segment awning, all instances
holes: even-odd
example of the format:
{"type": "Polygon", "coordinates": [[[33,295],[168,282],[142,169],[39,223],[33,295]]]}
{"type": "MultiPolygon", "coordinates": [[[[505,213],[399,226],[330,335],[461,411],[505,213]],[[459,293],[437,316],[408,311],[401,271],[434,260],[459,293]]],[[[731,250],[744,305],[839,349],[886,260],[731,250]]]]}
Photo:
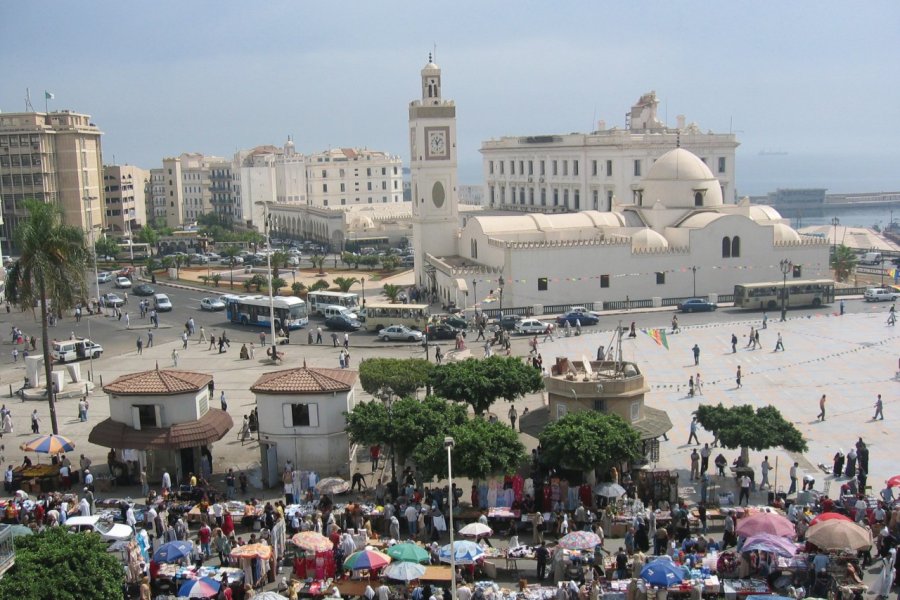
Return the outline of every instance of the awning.
{"type": "Polygon", "coordinates": [[[644,418],[630,424],[639,432],[642,440],[647,440],[654,439],[666,433],[674,427],[666,411],[650,407],[645,404],[642,408],[644,418]]]}
{"type": "Polygon", "coordinates": [[[108,418],[94,427],[89,436],[89,442],[108,448],[144,450],[158,450],[191,448],[211,443],[220,440],[233,426],[233,420],[229,414],[219,409],[210,408],[206,414],[198,420],[179,424],[164,428],[146,428],[139,430],[108,418]]]}

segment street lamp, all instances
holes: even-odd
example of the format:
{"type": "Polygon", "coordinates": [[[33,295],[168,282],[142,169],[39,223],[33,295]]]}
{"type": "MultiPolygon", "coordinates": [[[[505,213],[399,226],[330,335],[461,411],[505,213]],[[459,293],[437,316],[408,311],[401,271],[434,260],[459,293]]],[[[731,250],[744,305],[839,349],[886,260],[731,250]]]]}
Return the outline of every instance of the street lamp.
{"type": "MultiPolygon", "coordinates": [[[[94,230],[92,222],[92,201],[95,197],[88,196],[84,197],[88,204],[88,215],[91,238],[91,244],[93,256],[93,261],[97,301],[99,306],[100,293],[99,290],[99,277],[97,267],[97,260],[95,243],[94,238],[94,230]]],[[[90,379],[94,382],[93,357],[94,354],[92,350],[89,354],[90,364],[90,379]]],[[[87,324],[88,322],[88,338],[92,339],[91,330],[91,322],[90,315],[88,315],[87,324]]]]}
{"type": "Polygon", "coordinates": [[[454,438],[448,436],[444,438],[444,445],[447,451],[448,465],[449,497],[449,522],[450,544],[451,587],[451,598],[457,598],[456,575],[455,548],[454,543],[454,527],[453,514],[455,495],[453,486],[452,467],[452,450],[455,445],[454,438]]]}
{"type": "Polygon", "coordinates": [[[273,281],[271,263],[271,245],[270,241],[271,223],[271,216],[268,210],[268,202],[261,201],[256,204],[261,204],[264,208],[264,218],[265,232],[267,251],[266,257],[267,267],[267,277],[269,297],[270,319],[270,331],[272,340],[271,355],[273,363],[277,363],[277,342],[275,334],[275,321],[274,300],[272,282],[273,281]]]}
{"type": "MultiPolygon", "coordinates": [[[[392,409],[394,390],[388,386],[381,389],[382,399],[387,406],[389,422],[388,426],[392,436],[394,432],[392,422],[392,409]]],[[[392,498],[397,496],[397,485],[395,459],[395,452],[393,438],[391,438],[391,472],[392,476],[391,483],[392,498]]]]}
{"type": "Polygon", "coordinates": [[[365,277],[361,277],[360,280],[362,287],[362,306],[364,309],[366,303],[365,296],[365,277]]]}
{"type": "Polygon", "coordinates": [[[880,263],[881,277],[881,286],[883,289],[884,285],[884,265],[885,259],[883,254],[882,254],[880,263]]]}
{"type": "Polygon", "coordinates": [[[836,228],[840,223],[839,219],[836,217],[831,218],[831,223],[833,227],[833,233],[832,254],[833,257],[836,253],[836,245],[837,239],[836,232],[836,228]]]}
{"type": "Polygon", "coordinates": [[[787,295],[786,288],[786,278],[788,273],[792,271],[793,265],[791,261],[787,259],[782,259],[779,264],[783,277],[782,299],[781,306],[781,320],[782,322],[786,320],[786,299],[787,295]]]}
{"type": "Polygon", "coordinates": [[[473,311],[476,317],[478,312],[478,306],[477,283],[477,279],[473,279],[473,311]]]}
{"type": "Polygon", "coordinates": [[[693,295],[695,298],[697,294],[696,289],[696,273],[698,268],[696,266],[692,266],[691,268],[693,277],[693,295]]]}
{"type": "Polygon", "coordinates": [[[501,273],[498,280],[499,298],[499,306],[501,320],[503,315],[503,293],[505,282],[503,277],[501,273]]]}

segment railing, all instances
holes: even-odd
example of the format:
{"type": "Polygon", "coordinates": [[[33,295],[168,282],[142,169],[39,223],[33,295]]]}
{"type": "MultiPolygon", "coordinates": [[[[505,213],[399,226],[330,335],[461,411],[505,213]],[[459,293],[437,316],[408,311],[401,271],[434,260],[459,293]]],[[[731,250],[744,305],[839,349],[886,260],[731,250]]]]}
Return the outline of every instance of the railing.
{"type": "Polygon", "coordinates": [[[843,288],[835,288],[835,296],[837,297],[841,296],[862,295],[864,294],[868,286],[859,286],[861,287],[843,288]]]}

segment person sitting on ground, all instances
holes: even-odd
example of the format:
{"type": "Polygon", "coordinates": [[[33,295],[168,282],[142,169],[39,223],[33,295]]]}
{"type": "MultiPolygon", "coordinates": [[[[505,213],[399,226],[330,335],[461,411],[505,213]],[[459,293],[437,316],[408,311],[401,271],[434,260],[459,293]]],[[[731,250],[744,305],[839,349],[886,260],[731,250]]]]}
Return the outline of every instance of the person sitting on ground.
{"type": "Polygon", "coordinates": [[[241,360],[249,360],[249,352],[247,348],[246,343],[243,343],[241,349],[240,348],[240,353],[239,355],[241,360]]]}

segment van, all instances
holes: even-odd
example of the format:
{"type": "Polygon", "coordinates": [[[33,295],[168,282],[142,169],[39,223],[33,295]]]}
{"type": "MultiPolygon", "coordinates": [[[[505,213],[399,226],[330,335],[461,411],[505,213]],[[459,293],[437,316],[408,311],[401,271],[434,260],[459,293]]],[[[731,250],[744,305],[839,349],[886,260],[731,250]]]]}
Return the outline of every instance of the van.
{"type": "Polygon", "coordinates": [[[86,338],[79,338],[74,340],[53,340],[51,350],[51,356],[54,361],[63,363],[90,358],[99,359],[103,352],[103,347],[86,338]]]}
{"type": "Polygon", "coordinates": [[[162,312],[172,311],[173,306],[170,300],[167,295],[162,293],[157,293],[159,294],[154,294],[154,307],[157,311],[162,312]]]}
{"type": "Polygon", "coordinates": [[[883,257],[882,253],[878,252],[867,252],[859,262],[859,264],[864,265],[879,265],[882,263],[883,257]]]}
{"type": "Polygon", "coordinates": [[[333,317],[341,315],[345,315],[355,320],[356,320],[356,315],[351,310],[346,307],[335,305],[328,305],[323,308],[321,312],[323,316],[327,319],[333,317]]]}
{"type": "Polygon", "coordinates": [[[897,291],[891,289],[879,288],[870,288],[865,291],[864,298],[865,302],[890,301],[895,301],[900,295],[897,291]]]}

